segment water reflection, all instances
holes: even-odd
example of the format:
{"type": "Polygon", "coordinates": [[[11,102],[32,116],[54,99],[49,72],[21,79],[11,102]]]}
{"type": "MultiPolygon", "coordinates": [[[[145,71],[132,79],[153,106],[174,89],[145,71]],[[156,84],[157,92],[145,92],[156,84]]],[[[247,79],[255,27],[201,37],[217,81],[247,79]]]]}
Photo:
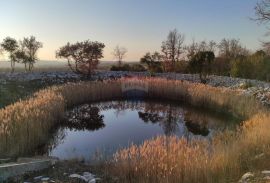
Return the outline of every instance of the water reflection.
{"type": "Polygon", "coordinates": [[[96,154],[97,150],[108,155],[112,155],[119,147],[126,147],[132,143],[139,144],[145,140],[160,135],[175,135],[180,137],[184,137],[188,139],[195,138],[211,138],[212,134],[230,127],[234,126],[238,120],[223,115],[212,113],[208,111],[200,110],[177,104],[152,101],[110,101],[90,104],[86,104],[73,108],[66,113],[64,120],[47,135],[47,140],[43,139],[36,149],[28,149],[27,142],[23,143],[22,139],[16,140],[21,135],[7,138],[14,138],[12,142],[18,142],[20,146],[24,146],[23,150],[16,152],[17,145],[9,146],[4,146],[0,138],[0,158],[10,154],[11,151],[13,155],[20,156],[25,156],[40,155],[44,154],[58,157],[62,159],[68,159],[82,157],[87,160],[96,154]]]}
{"type": "Polygon", "coordinates": [[[195,135],[197,135],[208,136],[210,132],[207,128],[206,126],[200,126],[200,124],[190,121],[186,121],[185,124],[188,130],[189,131],[195,135]]]}
{"type": "Polygon", "coordinates": [[[100,109],[97,107],[96,106],[92,107],[91,105],[87,104],[77,107],[74,108],[74,109],[66,113],[66,115],[64,120],[61,125],[70,129],[81,130],[86,130],[93,131],[98,130],[105,127],[104,121],[103,120],[104,116],[102,115],[100,115],[100,109]]]}
{"type": "Polygon", "coordinates": [[[176,134],[178,129],[179,129],[178,123],[180,123],[183,121],[181,113],[182,111],[177,110],[177,108],[170,105],[168,106],[166,106],[166,110],[163,110],[152,108],[149,109],[149,107],[147,108],[147,112],[138,111],[139,118],[143,120],[144,122],[148,123],[150,122],[154,124],[158,123],[162,128],[164,132],[165,136],[166,134],[167,136],[176,134]]]}
{"type": "MultiPolygon", "coordinates": [[[[84,116],[88,117],[89,110],[93,109],[91,115],[96,116],[104,126],[104,127],[94,131],[90,128],[82,130],[80,128],[76,128],[80,123],[66,129],[66,136],[63,143],[58,145],[54,149],[50,151],[50,155],[56,156],[65,159],[80,157],[87,159],[96,154],[97,150],[107,155],[111,155],[120,147],[126,147],[132,143],[139,144],[145,140],[160,135],[175,135],[180,137],[184,137],[188,139],[197,138],[205,138],[210,139],[213,133],[229,127],[236,121],[226,116],[192,108],[185,106],[180,106],[179,104],[158,102],[154,101],[113,101],[109,102],[104,102],[84,105],[74,109],[68,114],[69,118],[77,119],[77,122],[84,116]]],[[[87,125],[91,125],[89,121],[87,125]]]]}

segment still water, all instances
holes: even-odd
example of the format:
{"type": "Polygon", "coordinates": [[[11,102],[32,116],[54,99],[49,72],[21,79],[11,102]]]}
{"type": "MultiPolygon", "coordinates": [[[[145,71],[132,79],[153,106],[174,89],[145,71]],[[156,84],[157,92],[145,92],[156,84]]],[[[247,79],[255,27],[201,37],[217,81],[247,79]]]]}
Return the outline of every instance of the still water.
{"type": "Polygon", "coordinates": [[[168,136],[175,135],[179,137],[183,137],[188,139],[197,138],[205,138],[210,140],[212,135],[227,128],[233,128],[238,120],[227,115],[223,115],[204,110],[200,110],[175,103],[168,103],[153,101],[112,101],[90,104],[85,104],[74,108],[68,111],[62,125],[55,131],[52,139],[47,146],[47,153],[52,156],[55,156],[61,159],[66,159],[81,158],[88,160],[110,157],[117,149],[126,147],[131,144],[140,144],[145,140],[153,138],[160,135],[164,135],[168,136]]]}

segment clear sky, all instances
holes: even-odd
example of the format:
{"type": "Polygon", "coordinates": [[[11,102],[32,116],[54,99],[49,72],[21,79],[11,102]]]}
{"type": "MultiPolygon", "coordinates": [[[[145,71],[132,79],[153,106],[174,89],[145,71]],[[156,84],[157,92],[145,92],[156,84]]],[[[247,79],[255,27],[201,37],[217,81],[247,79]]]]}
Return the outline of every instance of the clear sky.
{"type": "Polygon", "coordinates": [[[137,61],[146,51],[160,51],[161,42],[165,39],[169,31],[175,28],[186,35],[186,44],[190,43],[193,38],[198,41],[207,40],[212,40],[219,41],[223,38],[238,38],[248,49],[257,50],[260,46],[260,40],[266,39],[264,36],[266,30],[265,26],[260,26],[249,18],[254,16],[254,6],[258,0],[0,0],[0,40],[7,36],[9,36],[19,39],[32,35],[36,36],[39,41],[43,42],[44,46],[39,52],[39,58],[43,60],[55,60],[55,51],[61,46],[69,42],[74,42],[88,39],[105,43],[106,47],[104,52],[105,58],[102,60],[113,60],[111,53],[113,49],[116,45],[125,46],[128,50],[127,61],[137,61]]]}

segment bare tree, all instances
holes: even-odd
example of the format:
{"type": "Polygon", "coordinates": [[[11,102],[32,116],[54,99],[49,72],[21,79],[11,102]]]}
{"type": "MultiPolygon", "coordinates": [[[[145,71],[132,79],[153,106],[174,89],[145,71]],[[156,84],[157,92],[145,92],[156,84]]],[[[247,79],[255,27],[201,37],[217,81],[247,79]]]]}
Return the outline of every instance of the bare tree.
{"type": "Polygon", "coordinates": [[[263,51],[266,51],[264,52],[268,55],[270,55],[270,42],[264,42],[262,43],[263,51]]]}
{"type": "Polygon", "coordinates": [[[11,64],[11,72],[14,72],[15,68],[16,59],[15,58],[14,54],[19,47],[18,43],[16,39],[10,37],[6,37],[1,44],[2,49],[10,54],[9,55],[9,56],[11,64]]]}
{"type": "Polygon", "coordinates": [[[198,46],[199,48],[198,43],[195,42],[195,39],[193,39],[191,44],[190,45],[185,47],[185,49],[187,52],[187,58],[190,59],[195,55],[197,54],[199,49],[198,50],[198,46]]]}
{"type": "Polygon", "coordinates": [[[237,39],[222,39],[218,46],[219,50],[219,56],[228,59],[234,59],[238,57],[238,56],[247,55],[249,54],[249,51],[241,45],[239,40],[237,39]]]}
{"type": "Polygon", "coordinates": [[[93,41],[85,40],[87,41],[79,42],[72,44],[68,43],[64,46],[59,49],[56,53],[56,57],[61,58],[65,58],[68,60],[68,64],[71,70],[76,73],[85,75],[89,77],[95,69],[96,69],[100,59],[103,58],[103,50],[105,46],[104,44],[96,41],[97,42],[91,42],[93,41]]]}
{"type": "Polygon", "coordinates": [[[214,40],[208,42],[206,41],[201,41],[200,43],[196,43],[194,39],[193,39],[192,43],[188,46],[185,47],[185,49],[187,52],[187,57],[189,60],[194,57],[197,53],[201,52],[205,52],[207,51],[211,52],[215,52],[216,50],[217,45],[215,41],[212,41],[214,40]]]}
{"type": "Polygon", "coordinates": [[[184,52],[184,48],[183,44],[185,39],[185,36],[177,31],[177,29],[173,29],[175,30],[170,31],[167,37],[167,40],[163,41],[162,43],[161,50],[163,54],[163,60],[173,67],[173,70],[175,67],[175,62],[180,61],[180,58],[181,56],[184,52]]]}
{"type": "MultiPolygon", "coordinates": [[[[260,23],[269,23],[270,19],[270,0],[262,0],[258,2],[255,7],[256,18],[253,18],[253,20],[255,20],[259,22],[260,23]]],[[[265,52],[269,55],[270,47],[270,42],[268,41],[262,41],[262,46],[265,52]]],[[[269,36],[270,34],[270,32],[268,32],[267,31],[266,36],[269,36]]]]}
{"type": "Polygon", "coordinates": [[[209,40],[208,47],[208,51],[210,51],[215,53],[217,47],[217,43],[215,41],[211,40],[210,42],[209,40]]]}
{"type": "Polygon", "coordinates": [[[204,52],[208,50],[208,46],[206,41],[201,41],[199,44],[199,51],[204,52]]]}
{"type": "Polygon", "coordinates": [[[112,54],[114,57],[114,58],[118,60],[118,65],[121,66],[122,64],[123,58],[126,56],[127,50],[125,47],[119,47],[119,45],[118,45],[114,48],[114,52],[113,50],[112,54]]]}
{"type": "Polygon", "coordinates": [[[267,22],[269,22],[270,18],[270,0],[262,0],[256,4],[255,9],[256,14],[257,18],[254,20],[256,20],[262,23],[267,22]]]}

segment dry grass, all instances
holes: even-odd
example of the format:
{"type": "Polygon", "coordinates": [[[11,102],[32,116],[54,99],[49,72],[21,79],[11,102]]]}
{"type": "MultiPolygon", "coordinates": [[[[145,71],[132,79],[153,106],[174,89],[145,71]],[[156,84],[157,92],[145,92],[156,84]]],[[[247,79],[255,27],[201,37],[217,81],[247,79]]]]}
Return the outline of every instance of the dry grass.
{"type": "Polygon", "coordinates": [[[235,91],[224,88],[216,88],[204,85],[178,81],[159,79],[125,79],[112,81],[94,82],[71,83],[58,87],[53,87],[49,89],[38,92],[33,97],[26,101],[21,101],[0,110],[0,154],[14,155],[20,152],[25,152],[27,146],[33,149],[38,146],[40,142],[45,141],[48,134],[53,125],[57,123],[62,116],[66,108],[83,103],[104,100],[119,99],[123,97],[121,87],[122,83],[140,83],[148,85],[148,98],[161,98],[171,100],[181,100],[196,106],[208,108],[220,111],[227,111],[246,119],[244,125],[234,132],[227,131],[214,137],[212,141],[197,140],[189,141],[185,139],[179,139],[175,137],[159,137],[156,139],[150,140],[139,146],[134,145],[129,148],[117,151],[113,160],[110,173],[117,175],[122,182],[216,182],[228,182],[237,179],[243,172],[262,165],[254,163],[254,157],[259,154],[263,153],[267,155],[270,147],[270,134],[267,129],[270,118],[268,111],[258,102],[252,97],[242,95],[240,91],[235,91]],[[18,145],[18,150],[11,152],[8,151],[8,147],[13,144],[18,145]],[[35,131],[30,133],[29,128],[37,129],[35,131]]]}
{"type": "Polygon", "coordinates": [[[213,183],[220,182],[234,182],[240,179],[241,175],[247,171],[251,171],[257,168],[262,168],[270,165],[270,164],[262,159],[258,160],[255,159],[256,155],[263,153],[267,158],[270,148],[270,134],[268,128],[270,117],[268,110],[261,106],[257,101],[250,97],[241,95],[240,91],[234,91],[223,88],[214,88],[200,84],[180,83],[173,81],[166,82],[163,90],[158,90],[158,79],[154,85],[155,96],[162,97],[166,96],[169,99],[179,100],[182,97],[190,103],[197,106],[208,107],[217,110],[227,110],[246,119],[242,126],[236,131],[227,131],[216,135],[211,141],[197,140],[188,141],[185,139],[181,139],[174,137],[160,137],[144,142],[141,146],[134,145],[128,148],[120,150],[115,154],[112,166],[112,171],[124,182],[174,182],[188,183],[207,182],[213,183]],[[264,162],[264,164],[260,164],[255,161],[264,162]],[[173,82],[177,84],[170,84],[173,82]]]}
{"type": "Polygon", "coordinates": [[[2,155],[11,156],[23,153],[30,149],[33,149],[43,142],[45,143],[49,135],[49,131],[52,127],[62,115],[64,112],[65,107],[64,98],[59,94],[54,92],[50,89],[46,90],[43,90],[37,93],[31,98],[28,100],[18,102],[5,108],[0,110],[0,154],[2,155]]]}

